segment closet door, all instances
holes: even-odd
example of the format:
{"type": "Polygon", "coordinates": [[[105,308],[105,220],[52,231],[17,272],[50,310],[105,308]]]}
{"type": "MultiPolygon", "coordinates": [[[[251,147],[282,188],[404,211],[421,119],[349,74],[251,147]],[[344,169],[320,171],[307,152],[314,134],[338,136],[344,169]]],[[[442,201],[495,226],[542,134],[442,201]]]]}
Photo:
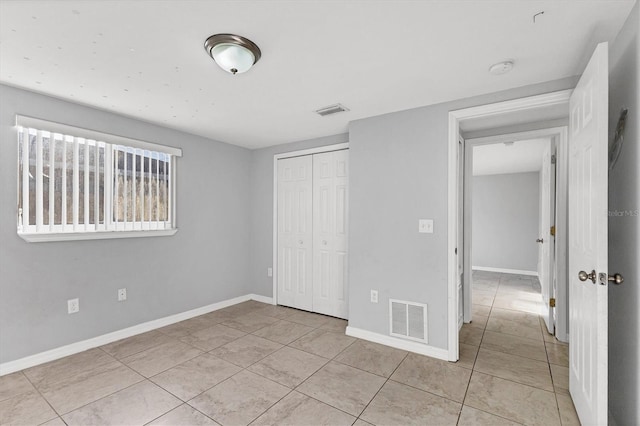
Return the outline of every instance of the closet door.
{"type": "Polygon", "coordinates": [[[312,240],[313,236],[312,225],[312,158],[307,156],[278,160],[278,186],[277,190],[278,210],[278,259],[277,280],[278,294],[277,298],[278,304],[311,311],[313,307],[312,281],[313,269],[312,240]]]}
{"type": "Polygon", "coordinates": [[[348,150],[344,150],[313,155],[313,307],[313,311],[342,318],[348,318],[348,289],[347,285],[348,259],[347,255],[348,207],[348,150]]]}

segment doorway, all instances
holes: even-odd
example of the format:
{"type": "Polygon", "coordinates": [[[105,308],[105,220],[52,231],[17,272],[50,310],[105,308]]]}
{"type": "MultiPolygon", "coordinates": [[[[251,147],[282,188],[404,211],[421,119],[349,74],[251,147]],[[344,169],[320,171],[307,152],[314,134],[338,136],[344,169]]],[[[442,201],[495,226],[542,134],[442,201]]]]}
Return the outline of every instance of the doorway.
{"type": "MultiPolygon", "coordinates": [[[[554,298],[554,238],[549,231],[555,220],[554,208],[555,194],[554,180],[555,172],[552,162],[555,152],[554,138],[548,136],[522,140],[513,134],[513,139],[498,142],[487,139],[466,139],[466,156],[467,172],[465,176],[466,201],[463,208],[468,223],[464,230],[465,238],[470,249],[464,262],[470,265],[471,272],[463,291],[465,306],[470,304],[544,315],[543,299],[554,298]]],[[[473,319],[473,309],[465,309],[468,313],[465,322],[476,321],[487,322],[483,315],[473,319]]],[[[553,318],[545,318],[549,331],[553,332],[553,318]]]]}
{"type": "MultiPolygon", "coordinates": [[[[558,310],[564,310],[556,325],[557,330],[568,325],[566,287],[566,251],[567,179],[566,175],[567,153],[567,135],[566,124],[568,113],[568,104],[572,91],[566,90],[547,94],[449,112],[449,172],[448,199],[449,219],[458,217],[460,201],[458,184],[466,169],[461,171],[459,165],[459,145],[467,146],[463,136],[465,124],[491,123],[480,130],[466,135],[471,139],[477,139],[477,143],[502,142],[513,141],[513,135],[500,135],[496,129],[507,128],[513,129],[514,123],[520,124],[522,128],[533,127],[538,130],[527,130],[517,133],[523,140],[544,137],[542,130],[546,129],[548,136],[557,138],[558,192],[557,191],[556,244],[557,248],[556,258],[561,257],[556,272],[558,287],[556,306],[562,304],[558,310]],[[533,124],[522,117],[535,117],[541,121],[533,124]]],[[[472,320],[470,290],[464,291],[465,287],[471,284],[472,264],[466,260],[471,258],[471,247],[466,238],[462,238],[463,249],[458,251],[462,230],[470,226],[471,217],[467,215],[464,220],[464,226],[460,226],[456,220],[448,220],[448,245],[449,249],[448,264],[449,277],[448,294],[448,324],[449,360],[456,361],[459,357],[459,346],[458,333],[460,325],[459,310],[463,310],[465,323],[472,320]],[[457,285],[460,268],[463,269],[462,286],[457,285]]],[[[464,206],[471,202],[465,187],[464,206]]],[[[463,148],[465,159],[468,151],[463,148]]]]}

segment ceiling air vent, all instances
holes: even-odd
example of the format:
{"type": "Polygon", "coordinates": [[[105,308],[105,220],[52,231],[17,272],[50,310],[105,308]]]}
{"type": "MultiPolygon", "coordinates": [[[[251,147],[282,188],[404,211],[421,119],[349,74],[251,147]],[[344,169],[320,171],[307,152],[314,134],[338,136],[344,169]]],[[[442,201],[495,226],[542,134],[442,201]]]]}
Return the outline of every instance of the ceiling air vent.
{"type": "Polygon", "coordinates": [[[325,116],[338,113],[341,112],[348,111],[350,110],[341,104],[335,104],[316,110],[315,112],[321,116],[325,116]]]}

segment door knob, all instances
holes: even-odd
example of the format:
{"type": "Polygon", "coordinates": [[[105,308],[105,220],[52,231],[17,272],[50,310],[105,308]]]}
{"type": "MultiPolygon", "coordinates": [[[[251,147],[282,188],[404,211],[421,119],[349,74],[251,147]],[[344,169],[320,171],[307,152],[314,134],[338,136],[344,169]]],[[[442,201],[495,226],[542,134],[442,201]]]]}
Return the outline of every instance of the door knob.
{"type": "Polygon", "coordinates": [[[609,282],[613,282],[615,284],[622,284],[624,281],[624,279],[622,275],[618,273],[616,273],[616,274],[608,276],[608,280],[609,282]]]}
{"type": "Polygon", "coordinates": [[[589,274],[588,273],[584,271],[580,271],[578,275],[579,280],[581,281],[585,281],[588,279],[590,279],[595,285],[596,279],[596,274],[595,270],[591,270],[593,271],[589,274]]]}
{"type": "Polygon", "coordinates": [[[543,243],[544,240],[541,238],[535,240],[537,241],[535,242],[539,243],[543,243]]]}

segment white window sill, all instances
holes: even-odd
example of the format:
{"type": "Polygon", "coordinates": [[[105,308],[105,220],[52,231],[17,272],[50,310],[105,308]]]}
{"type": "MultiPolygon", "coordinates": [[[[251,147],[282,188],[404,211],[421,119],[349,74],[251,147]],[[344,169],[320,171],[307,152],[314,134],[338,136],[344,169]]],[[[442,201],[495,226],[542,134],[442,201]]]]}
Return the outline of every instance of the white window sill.
{"type": "Polygon", "coordinates": [[[18,233],[18,236],[28,242],[46,242],[63,241],[86,240],[112,239],[123,238],[153,237],[170,236],[174,235],[178,231],[177,227],[173,229],[159,230],[118,231],[100,232],[55,233],[42,233],[38,234],[28,233],[18,233]]]}

